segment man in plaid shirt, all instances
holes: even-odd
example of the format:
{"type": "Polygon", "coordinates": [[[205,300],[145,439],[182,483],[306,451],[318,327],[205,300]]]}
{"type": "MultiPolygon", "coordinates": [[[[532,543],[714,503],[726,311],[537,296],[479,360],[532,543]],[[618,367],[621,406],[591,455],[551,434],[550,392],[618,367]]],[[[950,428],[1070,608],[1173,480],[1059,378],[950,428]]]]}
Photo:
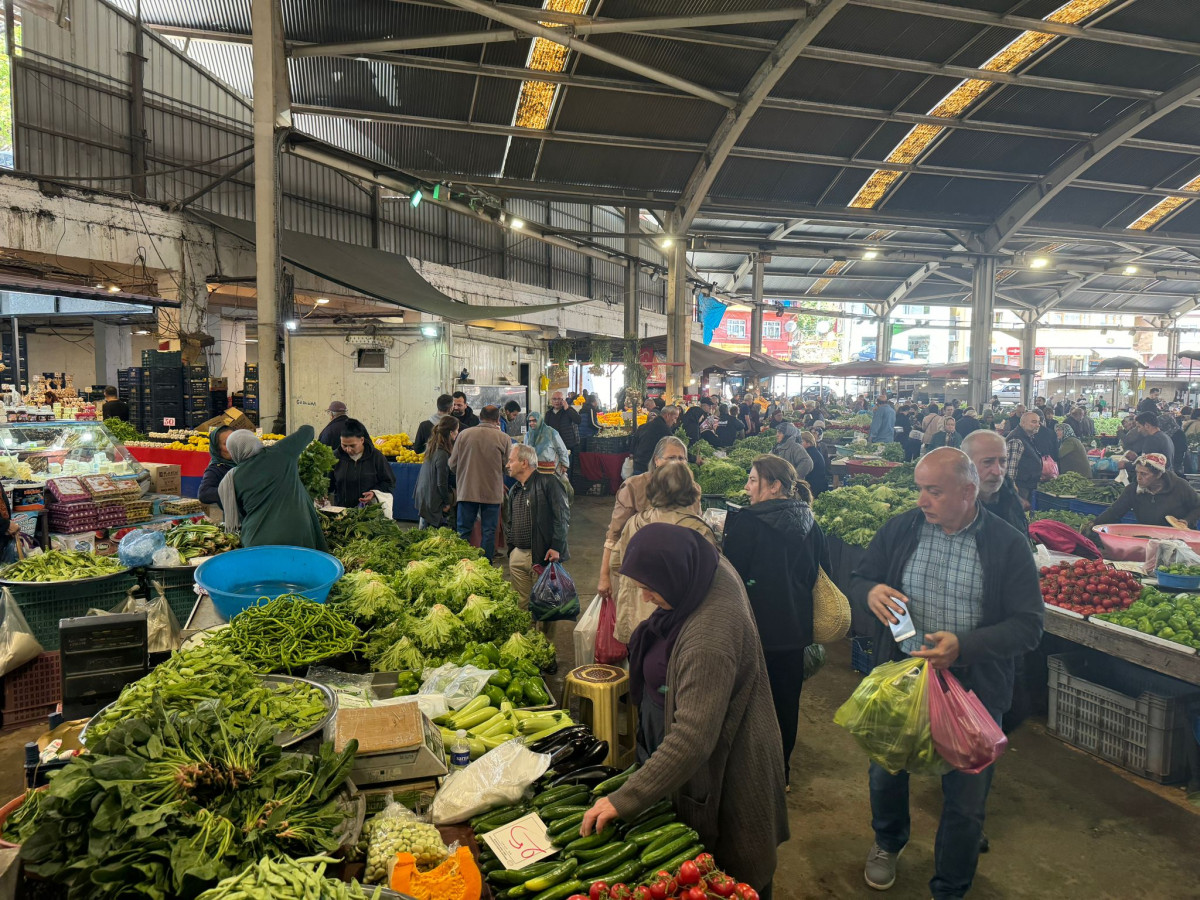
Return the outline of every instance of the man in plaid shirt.
{"type": "MultiPolygon", "coordinates": [[[[1025,537],[978,503],[979,477],[974,464],[960,449],[938,448],[919,461],[914,477],[920,493],[917,509],[891,519],[877,533],[852,579],[851,601],[869,609],[878,621],[874,644],[876,664],[912,657],[922,658],[936,668],[951,669],[965,687],[973,691],[997,722],[1012,702],[1015,658],[1036,647],[1042,634],[1043,606],[1037,571],[1025,537]],[[889,627],[907,608],[917,635],[897,645],[889,627]]],[[[975,776],[954,770],[942,777],[943,809],[935,845],[936,872],[929,884],[934,900],[966,897],[978,860],[992,766],[975,776]]],[[[870,767],[870,788],[875,839],[863,873],[869,887],[884,891],[894,885],[898,859],[910,837],[908,772],[893,775],[873,762],[870,767]]]]}

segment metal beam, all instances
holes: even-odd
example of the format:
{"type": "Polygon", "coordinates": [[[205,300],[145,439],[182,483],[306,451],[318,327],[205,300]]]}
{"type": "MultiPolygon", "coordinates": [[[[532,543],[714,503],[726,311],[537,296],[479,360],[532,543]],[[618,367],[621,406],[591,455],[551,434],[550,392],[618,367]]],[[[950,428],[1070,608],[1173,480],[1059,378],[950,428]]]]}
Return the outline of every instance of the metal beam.
{"type": "Polygon", "coordinates": [[[1106,29],[1059,23],[1033,17],[1010,15],[923,0],[850,0],[854,5],[943,19],[1073,38],[1098,42],[1195,56],[1200,54],[1200,43],[1106,29]]]}
{"type": "Polygon", "coordinates": [[[846,4],[849,0],[819,0],[804,18],[797,22],[778,43],[767,59],[762,62],[741,92],[735,106],[728,111],[710,138],[701,158],[694,168],[676,205],[672,224],[682,233],[689,228],[708,192],[737,141],[768,95],[801,53],[846,4]]]}
{"type": "Polygon", "coordinates": [[[970,347],[969,370],[970,375],[969,404],[981,410],[991,394],[991,344],[995,298],[996,261],[994,257],[976,257],[972,278],[972,312],[970,332],[970,347]]]}
{"type": "MultiPolygon", "coordinates": [[[[729,276],[723,289],[726,292],[737,291],[745,277],[750,271],[755,259],[754,255],[748,255],[729,276]]],[[[803,224],[807,220],[799,219],[794,219],[773,229],[770,236],[773,241],[787,236],[793,230],[803,224]]]]}
{"type": "MultiPolygon", "coordinates": [[[[1031,310],[1035,309],[1035,304],[1024,300],[1019,299],[1006,292],[1001,292],[998,288],[995,292],[996,297],[1004,300],[1016,308],[1027,309],[1031,310]]],[[[972,287],[972,281],[952,274],[942,267],[935,273],[937,277],[968,288],[972,287]]]]}
{"type": "Polygon", "coordinates": [[[896,287],[882,303],[881,316],[886,319],[894,309],[906,299],[912,291],[926,280],[940,268],[941,263],[931,262],[925,264],[896,287]]]}
{"type": "MultiPolygon", "coordinates": [[[[725,95],[666,72],[637,62],[595,45],[564,34],[562,29],[550,28],[526,21],[514,14],[503,11],[480,0],[446,0],[450,5],[526,31],[532,36],[540,37],[584,55],[591,56],[609,64],[716,104],[731,108],[735,103],[725,95]]],[[[540,73],[531,73],[531,77],[540,77],[540,73]]]]}
{"type": "Polygon", "coordinates": [[[1156,98],[1141,104],[1121,116],[1095,138],[1077,149],[1061,160],[1036,184],[1026,189],[996,217],[996,222],[981,235],[981,242],[988,251],[999,249],[1043,208],[1085,171],[1117,148],[1124,140],[1156,122],[1200,95],[1200,75],[1192,74],[1156,98]]]}

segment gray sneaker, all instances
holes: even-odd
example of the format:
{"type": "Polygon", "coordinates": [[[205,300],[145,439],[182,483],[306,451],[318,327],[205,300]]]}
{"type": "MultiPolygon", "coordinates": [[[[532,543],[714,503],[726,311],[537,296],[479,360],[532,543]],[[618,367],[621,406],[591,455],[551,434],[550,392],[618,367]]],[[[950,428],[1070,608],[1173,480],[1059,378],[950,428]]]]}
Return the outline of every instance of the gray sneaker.
{"type": "Polygon", "coordinates": [[[904,848],[895,853],[890,853],[884,850],[875,842],[870,850],[864,869],[864,879],[869,887],[881,891],[890,889],[894,885],[897,875],[897,862],[904,848]]]}

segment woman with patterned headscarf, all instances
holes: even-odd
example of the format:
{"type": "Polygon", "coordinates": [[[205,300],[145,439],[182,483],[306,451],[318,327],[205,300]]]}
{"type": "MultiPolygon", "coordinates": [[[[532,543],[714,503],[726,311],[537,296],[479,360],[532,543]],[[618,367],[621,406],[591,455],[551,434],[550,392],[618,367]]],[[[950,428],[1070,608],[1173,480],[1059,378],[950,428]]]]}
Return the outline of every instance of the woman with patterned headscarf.
{"type": "Polygon", "coordinates": [[[1056,424],[1055,429],[1059,442],[1059,450],[1057,461],[1060,473],[1074,472],[1090,479],[1092,476],[1090,463],[1088,459],[1086,449],[1075,433],[1071,425],[1064,420],[1056,424]]]}

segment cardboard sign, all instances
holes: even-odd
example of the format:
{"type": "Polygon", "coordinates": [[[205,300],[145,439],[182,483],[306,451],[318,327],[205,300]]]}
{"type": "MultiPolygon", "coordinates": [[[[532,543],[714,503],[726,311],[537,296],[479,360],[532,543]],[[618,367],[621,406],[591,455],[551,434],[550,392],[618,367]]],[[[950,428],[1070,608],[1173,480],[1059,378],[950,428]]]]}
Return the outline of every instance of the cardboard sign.
{"type": "Polygon", "coordinates": [[[174,418],[164,418],[163,423],[164,427],[171,428],[175,427],[176,421],[174,418]]]}
{"type": "Polygon", "coordinates": [[[509,870],[519,870],[555,854],[559,850],[552,845],[545,826],[536,811],[500,827],[481,836],[483,841],[494,851],[502,864],[509,870]]]}

